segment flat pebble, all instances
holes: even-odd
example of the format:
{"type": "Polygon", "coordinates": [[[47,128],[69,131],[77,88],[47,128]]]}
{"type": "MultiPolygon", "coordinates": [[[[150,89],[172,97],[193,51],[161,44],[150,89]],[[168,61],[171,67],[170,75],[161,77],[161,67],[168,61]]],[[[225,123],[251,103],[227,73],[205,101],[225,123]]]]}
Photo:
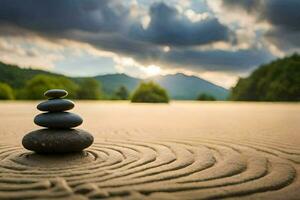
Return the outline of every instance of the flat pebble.
{"type": "Polygon", "coordinates": [[[37,105],[37,109],[41,111],[58,112],[69,110],[70,110],[75,107],[73,106],[75,105],[72,101],[65,99],[49,99],[51,100],[44,101],[37,105]]]}
{"type": "Polygon", "coordinates": [[[59,128],[64,129],[73,128],[78,126],[82,124],[83,121],[81,117],[75,114],[67,112],[51,112],[49,113],[43,113],[38,115],[34,118],[34,122],[35,124],[43,127],[54,128],[59,128]]]}
{"type": "Polygon", "coordinates": [[[41,130],[36,130],[29,133],[23,137],[22,143],[24,147],[29,150],[44,154],[61,154],[66,153],[79,152],[88,147],[92,144],[94,139],[92,135],[85,131],[78,129],[70,129],[66,130],[60,129],[39,129],[41,130]]]}
{"type": "Polygon", "coordinates": [[[68,95],[68,92],[66,90],[58,89],[53,89],[46,91],[44,94],[44,96],[51,98],[62,98],[68,95]]]}

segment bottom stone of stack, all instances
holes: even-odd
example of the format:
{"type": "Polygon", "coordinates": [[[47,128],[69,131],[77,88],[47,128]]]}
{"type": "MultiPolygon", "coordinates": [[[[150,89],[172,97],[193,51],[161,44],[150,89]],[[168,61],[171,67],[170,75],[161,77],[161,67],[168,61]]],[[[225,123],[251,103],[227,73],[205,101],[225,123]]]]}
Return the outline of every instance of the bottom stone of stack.
{"type": "Polygon", "coordinates": [[[37,153],[48,154],[53,154],[66,153],[79,152],[88,147],[92,144],[94,139],[92,135],[85,131],[78,129],[40,129],[31,132],[24,136],[22,143],[24,147],[29,150],[33,151],[37,153]]]}

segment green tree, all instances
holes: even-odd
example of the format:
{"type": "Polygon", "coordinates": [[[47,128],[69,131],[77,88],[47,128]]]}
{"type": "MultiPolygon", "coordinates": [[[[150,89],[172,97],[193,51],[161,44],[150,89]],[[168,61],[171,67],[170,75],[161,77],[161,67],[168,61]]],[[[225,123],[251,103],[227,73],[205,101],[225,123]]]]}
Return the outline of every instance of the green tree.
{"type": "Polygon", "coordinates": [[[209,94],[203,93],[202,93],[198,96],[197,100],[202,101],[215,101],[216,100],[215,97],[209,94]]]}
{"type": "Polygon", "coordinates": [[[129,97],[129,93],[126,87],[124,86],[120,86],[116,92],[115,93],[116,98],[122,100],[127,100],[129,97]]]}
{"type": "Polygon", "coordinates": [[[252,73],[249,77],[245,78],[240,78],[236,86],[232,88],[230,98],[231,100],[246,101],[300,101],[300,56],[297,54],[292,55],[292,56],[277,60],[265,65],[261,66],[252,73]]]}
{"type": "Polygon", "coordinates": [[[79,83],[79,88],[78,93],[77,95],[78,99],[88,99],[93,100],[102,98],[101,97],[101,87],[99,82],[93,78],[83,78],[79,83]]]}
{"type": "Polygon", "coordinates": [[[133,94],[131,101],[132,102],[138,102],[157,103],[167,103],[169,102],[169,98],[167,93],[166,90],[161,87],[155,83],[151,81],[149,82],[142,82],[133,94]]]}
{"type": "Polygon", "coordinates": [[[8,84],[4,83],[0,83],[0,99],[3,100],[10,100],[14,99],[14,94],[13,90],[8,84]]]}
{"type": "Polygon", "coordinates": [[[71,80],[65,77],[60,77],[48,75],[37,75],[28,81],[26,84],[24,91],[21,91],[23,98],[30,99],[41,99],[45,98],[43,95],[45,91],[56,88],[60,89],[64,89],[68,91],[69,95],[67,96],[70,98],[75,98],[77,93],[78,86],[71,80]]]}

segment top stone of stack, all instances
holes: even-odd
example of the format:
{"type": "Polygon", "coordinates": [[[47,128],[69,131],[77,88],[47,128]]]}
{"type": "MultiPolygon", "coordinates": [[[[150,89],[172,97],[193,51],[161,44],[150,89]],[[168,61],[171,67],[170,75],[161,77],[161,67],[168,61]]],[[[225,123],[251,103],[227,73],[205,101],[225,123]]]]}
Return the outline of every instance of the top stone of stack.
{"type": "Polygon", "coordinates": [[[45,96],[49,98],[62,98],[67,96],[68,94],[68,92],[64,90],[60,89],[52,89],[47,91],[44,93],[44,97],[45,96]]]}

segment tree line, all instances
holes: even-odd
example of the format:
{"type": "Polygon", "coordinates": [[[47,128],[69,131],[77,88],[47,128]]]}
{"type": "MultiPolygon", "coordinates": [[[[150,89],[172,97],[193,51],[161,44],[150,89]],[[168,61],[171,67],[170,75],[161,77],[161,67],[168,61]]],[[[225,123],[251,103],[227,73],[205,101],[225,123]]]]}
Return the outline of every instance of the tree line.
{"type": "MultiPolygon", "coordinates": [[[[167,91],[163,88],[157,84],[152,81],[145,82],[141,82],[139,86],[135,90],[131,95],[128,90],[125,86],[121,86],[115,91],[113,95],[108,96],[101,90],[101,85],[98,81],[93,78],[79,78],[75,79],[75,81],[66,77],[49,75],[44,74],[40,74],[35,76],[31,79],[26,82],[24,87],[20,88],[12,88],[9,84],[5,83],[0,83],[0,99],[5,100],[12,100],[16,99],[21,100],[38,100],[44,98],[43,93],[49,89],[58,88],[67,90],[69,94],[68,98],[72,99],[91,100],[97,100],[101,99],[112,100],[131,100],[132,102],[141,103],[145,102],[152,103],[168,103],[170,99],[167,91]]],[[[208,101],[216,100],[215,98],[209,94],[201,93],[197,100],[208,101]]]]}
{"type": "Polygon", "coordinates": [[[102,94],[101,93],[101,86],[97,81],[92,78],[87,78],[81,79],[76,82],[68,78],[62,76],[58,76],[41,74],[35,76],[31,79],[25,82],[24,87],[17,88],[13,88],[6,83],[0,83],[0,99],[9,99],[32,100],[44,99],[43,93],[50,89],[57,88],[66,89],[69,93],[69,98],[74,99],[100,99],[102,94]]]}
{"type": "Polygon", "coordinates": [[[239,101],[300,101],[300,55],[296,54],[280,59],[278,59],[268,64],[263,65],[258,68],[249,76],[245,78],[240,78],[235,87],[233,87],[230,96],[230,100],[239,101]]]}
{"type": "Polygon", "coordinates": [[[0,83],[0,99],[5,100],[12,100],[16,99],[21,100],[38,100],[44,98],[43,93],[50,89],[56,88],[63,89],[67,90],[69,94],[67,98],[74,99],[78,99],[97,100],[101,99],[120,100],[126,100],[130,99],[134,102],[168,102],[169,98],[165,89],[162,88],[158,85],[153,82],[142,82],[135,92],[130,96],[129,92],[125,86],[120,86],[115,92],[112,96],[106,96],[101,89],[101,85],[98,81],[93,78],[79,78],[75,81],[65,77],[61,76],[57,76],[41,74],[35,76],[31,79],[26,82],[24,87],[20,88],[13,89],[9,84],[5,83],[0,83]]]}

